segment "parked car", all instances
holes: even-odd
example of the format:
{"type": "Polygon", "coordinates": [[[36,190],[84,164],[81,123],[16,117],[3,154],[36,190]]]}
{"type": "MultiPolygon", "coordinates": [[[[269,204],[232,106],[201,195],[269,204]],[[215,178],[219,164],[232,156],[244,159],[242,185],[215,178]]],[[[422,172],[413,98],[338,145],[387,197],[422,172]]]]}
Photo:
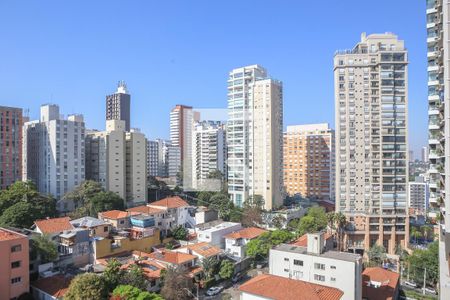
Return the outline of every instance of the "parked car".
{"type": "Polygon", "coordinates": [[[209,288],[206,293],[206,295],[211,296],[218,295],[221,291],[222,293],[223,287],[221,286],[216,286],[209,288]]]}
{"type": "Polygon", "coordinates": [[[404,284],[411,287],[416,288],[417,288],[417,283],[416,283],[413,281],[405,281],[404,284]]]}
{"type": "Polygon", "coordinates": [[[232,283],[236,283],[240,281],[242,278],[243,277],[241,273],[239,272],[235,274],[232,278],[232,283]]]}
{"type": "Polygon", "coordinates": [[[430,287],[424,287],[423,290],[427,293],[433,294],[435,295],[437,294],[436,290],[430,287]]]}

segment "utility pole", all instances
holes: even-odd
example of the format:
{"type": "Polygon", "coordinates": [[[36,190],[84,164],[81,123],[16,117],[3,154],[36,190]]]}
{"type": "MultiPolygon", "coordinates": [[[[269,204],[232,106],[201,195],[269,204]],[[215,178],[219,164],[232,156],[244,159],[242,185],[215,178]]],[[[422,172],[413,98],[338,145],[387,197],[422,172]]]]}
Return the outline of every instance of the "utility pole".
{"type": "Polygon", "coordinates": [[[426,274],[427,270],[425,267],[424,272],[424,276],[423,287],[422,291],[423,289],[423,295],[425,295],[426,281],[426,274]]]}

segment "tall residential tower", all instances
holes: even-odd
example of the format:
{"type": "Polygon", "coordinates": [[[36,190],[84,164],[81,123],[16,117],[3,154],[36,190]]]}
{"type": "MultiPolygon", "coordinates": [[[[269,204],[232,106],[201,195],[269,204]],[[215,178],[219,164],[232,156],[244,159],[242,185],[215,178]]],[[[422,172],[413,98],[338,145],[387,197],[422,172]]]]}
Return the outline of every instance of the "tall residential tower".
{"type": "Polygon", "coordinates": [[[130,95],[128,92],[127,87],[124,81],[119,81],[118,85],[117,90],[114,94],[106,96],[106,120],[121,120],[125,122],[125,130],[130,132],[130,95]]]}
{"type": "Polygon", "coordinates": [[[350,223],[346,231],[346,247],[356,250],[367,250],[375,244],[384,246],[389,253],[394,253],[397,246],[407,247],[409,230],[407,199],[408,185],[408,149],[407,118],[408,89],[407,72],[408,58],[404,43],[391,33],[366,35],[363,33],[360,41],[353,49],[336,52],[334,60],[336,140],[336,211],[344,213],[350,223]]]}

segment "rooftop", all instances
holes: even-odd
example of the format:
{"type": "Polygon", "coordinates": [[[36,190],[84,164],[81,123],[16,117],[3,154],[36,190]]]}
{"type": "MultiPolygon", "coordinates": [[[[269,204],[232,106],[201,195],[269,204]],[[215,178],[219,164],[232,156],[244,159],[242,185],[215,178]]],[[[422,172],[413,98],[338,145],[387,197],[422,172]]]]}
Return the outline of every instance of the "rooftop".
{"type": "Polygon", "coordinates": [[[171,264],[183,264],[183,263],[191,261],[197,258],[198,257],[190,254],[172,251],[164,250],[160,251],[157,251],[149,254],[148,257],[155,260],[165,262],[171,264]]]}
{"type": "Polygon", "coordinates": [[[71,224],[76,227],[86,227],[90,228],[99,226],[103,225],[107,225],[108,223],[103,220],[96,218],[88,216],[74,220],[70,221],[71,224]]]}
{"type": "Polygon", "coordinates": [[[296,280],[282,277],[268,274],[262,274],[251,279],[239,287],[239,291],[270,299],[277,300],[338,300],[343,296],[343,292],[338,289],[324,286],[299,280],[296,280]]]}
{"type": "Polygon", "coordinates": [[[213,231],[222,229],[235,226],[238,225],[240,225],[240,223],[228,222],[226,222],[222,220],[217,220],[206,223],[200,224],[196,226],[198,230],[205,231],[213,231]]]}
{"type": "Polygon", "coordinates": [[[281,244],[277,246],[272,249],[278,251],[282,251],[300,254],[310,255],[333,259],[346,261],[351,262],[355,262],[361,259],[361,257],[359,254],[355,254],[346,252],[332,251],[326,251],[320,254],[308,253],[307,251],[307,247],[300,246],[289,244],[281,244]]]}
{"type": "Polygon", "coordinates": [[[147,205],[141,205],[143,206],[139,206],[127,209],[128,212],[136,212],[146,214],[153,214],[163,212],[165,211],[165,209],[159,208],[151,207],[147,205]]]}
{"type": "Polygon", "coordinates": [[[363,297],[372,300],[390,300],[394,299],[395,295],[399,282],[399,274],[379,267],[371,267],[365,269],[362,274],[362,283],[363,297]]]}
{"type": "Polygon", "coordinates": [[[228,239],[238,239],[242,238],[245,239],[252,239],[257,237],[266,232],[268,231],[266,230],[255,227],[248,227],[232,233],[225,235],[225,238],[228,239]]]}
{"type": "MultiPolygon", "coordinates": [[[[293,245],[303,247],[307,247],[307,234],[301,235],[298,239],[291,243],[293,245]]],[[[328,232],[324,234],[324,239],[325,241],[333,237],[332,236],[332,235],[328,232]]]]}
{"type": "Polygon", "coordinates": [[[116,219],[121,219],[126,218],[132,215],[136,215],[140,213],[134,212],[129,212],[117,210],[109,210],[111,211],[106,211],[99,213],[99,218],[116,219]]]}
{"type": "Polygon", "coordinates": [[[58,299],[62,299],[64,295],[68,290],[72,277],[67,277],[61,274],[60,274],[45,278],[41,278],[30,284],[34,287],[58,299]]]}
{"type": "Polygon", "coordinates": [[[3,241],[7,241],[11,240],[27,238],[28,237],[24,235],[4,228],[0,228],[0,242],[3,241]]]}
{"type": "Polygon", "coordinates": [[[49,234],[57,233],[62,232],[66,230],[70,230],[74,229],[74,227],[70,222],[70,218],[68,217],[60,217],[62,218],[58,218],[39,220],[35,221],[36,226],[42,233],[49,234]]]}
{"type": "Polygon", "coordinates": [[[178,196],[174,196],[172,197],[168,197],[161,200],[150,203],[148,205],[153,207],[154,206],[164,207],[169,208],[174,208],[185,207],[189,206],[189,204],[181,198],[178,196]]]}
{"type": "Polygon", "coordinates": [[[190,245],[177,249],[178,250],[186,248],[191,251],[193,251],[204,257],[208,257],[217,255],[221,253],[221,249],[206,242],[201,242],[194,244],[190,245]]]}

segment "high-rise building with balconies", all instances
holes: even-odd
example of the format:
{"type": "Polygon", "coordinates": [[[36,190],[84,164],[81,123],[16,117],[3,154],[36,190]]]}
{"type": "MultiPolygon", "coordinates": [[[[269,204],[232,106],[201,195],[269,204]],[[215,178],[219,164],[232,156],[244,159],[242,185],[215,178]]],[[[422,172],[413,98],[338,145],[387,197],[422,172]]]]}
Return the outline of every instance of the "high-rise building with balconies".
{"type": "Polygon", "coordinates": [[[130,132],[130,106],[131,98],[128,92],[127,87],[124,81],[119,81],[118,85],[117,90],[114,94],[108,95],[106,97],[106,120],[121,120],[125,122],[125,130],[130,132]]]}
{"type": "Polygon", "coordinates": [[[439,216],[440,224],[439,244],[440,274],[440,299],[450,299],[450,211],[446,210],[450,205],[450,186],[447,182],[450,175],[449,152],[448,145],[450,145],[450,123],[445,121],[450,119],[450,68],[449,64],[450,60],[449,44],[450,40],[450,0],[426,0],[427,33],[428,89],[428,110],[429,120],[428,124],[429,134],[429,151],[428,155],[429,165],[429,187],[430,191],[429,204],[429,216],[434,217],[439,216]]]}
{"type": "Polygon", "coordinates": [[[345,246],[356,251],[364,251],[376,244],[384,246],[389,253],[394,253],[397,246],[407,247],[409,237],[409,223],[407,202],[408,184],[408,149],[407,116],[408,90],[407,72],[408,58],[404,42],[391,33],[366,35],[363,33],[360,41],[353,49],[335,52],[334,61],[336,140],[336,211],[345,214],[349,223],[346,229],[346,237],[345,246]]]}
{"type": "Polygon", "coordinates": [[[283,105],[282,82],[268,78],[266,70],[257,64],[232,70],[229,74],[228,85],[228,115],[227,130],[228,152],[228,191],[234,204],[240,207],[250,196],[261,195],[265,201],[264,208],[269,210],[281,206],[283,202],[283,173],[282,169],[283,119],[283,105]]]}

